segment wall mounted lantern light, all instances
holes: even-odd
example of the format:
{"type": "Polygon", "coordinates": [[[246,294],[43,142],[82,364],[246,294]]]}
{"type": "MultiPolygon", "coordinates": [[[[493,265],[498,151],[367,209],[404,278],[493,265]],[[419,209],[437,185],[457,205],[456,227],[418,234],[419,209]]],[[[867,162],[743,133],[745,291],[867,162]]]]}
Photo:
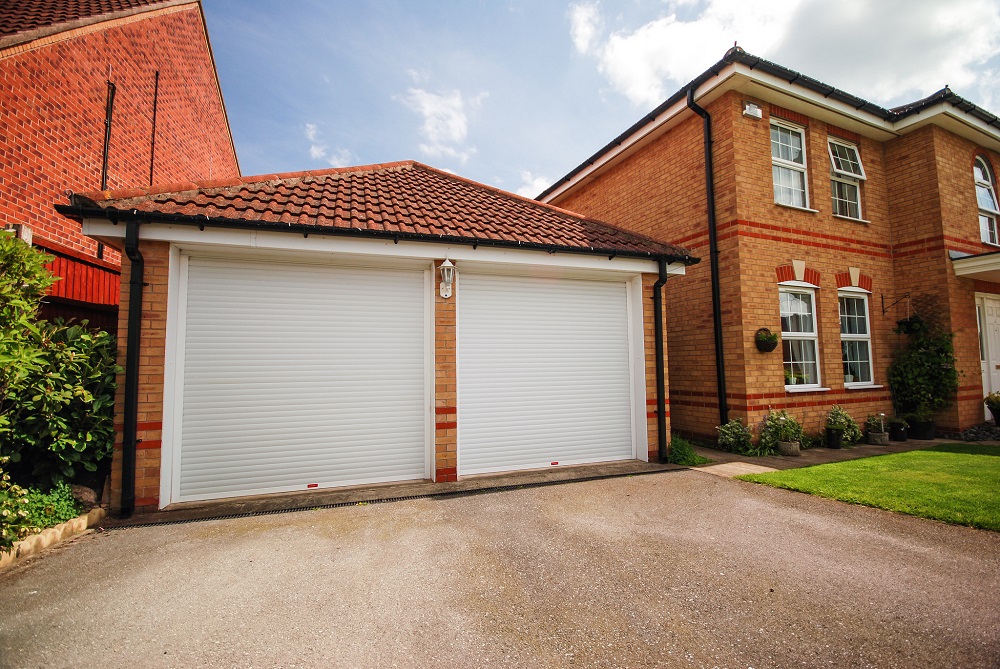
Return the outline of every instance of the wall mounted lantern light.
{"type": "Polygon", "coordinates": [[[456,268],[450,259],[446,259],[440,266],[441,279],[440,286],[440,296],[446,299],[451,297],[456,268]]]}

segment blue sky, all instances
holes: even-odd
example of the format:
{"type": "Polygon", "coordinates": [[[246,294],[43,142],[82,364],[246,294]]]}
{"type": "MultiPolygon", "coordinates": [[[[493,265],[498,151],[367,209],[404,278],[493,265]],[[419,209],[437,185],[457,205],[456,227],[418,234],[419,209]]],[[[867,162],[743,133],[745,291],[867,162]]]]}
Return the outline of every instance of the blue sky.
{"type": "Polygon", "coordinates": [[[243,174],[251,175],[414,159],[493,186],[534,196],[599,149],[692,78],[719,60],[735,40],[746,50],[878,103],[891,106],[918,99],[948,84],[956,93],[996,113],[1000,112],[1000,4],[994,0],[756,0],[628,0],[621,2],[518,0],[421,1],[383,0],[202,0],[212,45],[243,174]]]}

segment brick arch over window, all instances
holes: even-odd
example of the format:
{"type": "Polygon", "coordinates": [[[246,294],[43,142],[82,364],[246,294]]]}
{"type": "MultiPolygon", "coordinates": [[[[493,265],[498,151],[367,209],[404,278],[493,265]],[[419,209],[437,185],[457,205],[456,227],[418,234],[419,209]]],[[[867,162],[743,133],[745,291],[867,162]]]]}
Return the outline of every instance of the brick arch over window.
{"type": "Polygon", "coordinates": [[[849,272],[836,273],[836,280],[837,288],[854,287],[860,288],[872,293],[873,281],[871,276],[861,273],[856,270],[849,272]]]}
{"type": "Polygon", "coordinates": [[[792,264],[776,267],[777,282],[781,283],[789,281],[803,281],[818,287],[820,284],[820,272],[812,268],[802,266],[801,276],[797,276],[796,267],[792,264]]]}

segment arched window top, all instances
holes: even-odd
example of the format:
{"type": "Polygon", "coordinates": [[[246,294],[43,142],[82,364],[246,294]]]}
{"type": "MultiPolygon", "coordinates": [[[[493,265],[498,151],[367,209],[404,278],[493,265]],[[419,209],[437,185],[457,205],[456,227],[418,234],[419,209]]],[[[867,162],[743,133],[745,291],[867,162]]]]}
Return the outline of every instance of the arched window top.
{"type": "Polygon", "coordinates": [[[997,218],[1000,214],[993,175],[987,162],[982,156],[976,156],[973,169],[982,241],[994,245],[1000,245],[1000,238],[997,227],[997,218]]]}

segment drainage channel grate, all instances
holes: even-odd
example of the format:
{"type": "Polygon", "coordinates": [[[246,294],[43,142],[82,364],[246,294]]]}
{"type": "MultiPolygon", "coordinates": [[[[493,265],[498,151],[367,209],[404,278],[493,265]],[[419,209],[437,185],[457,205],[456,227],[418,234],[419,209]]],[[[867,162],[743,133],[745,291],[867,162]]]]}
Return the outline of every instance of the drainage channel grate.
{"type": "Polygon", "coordinates": [[[177,525],[197,522],[233,519],[350,507],[364,506],[424,499],[448,499],[485,494],[545,487],[567,483],[584,482],[664,473],[685,470],[681,469],[656,469],[630,472],[596,475],[563,480],[528,482],[452,491],[386,498],[377,498],[369,500],[347,501],[287,508],[273,509],[181,519],[130,523],[126,521],[102,528],[105,532],[134,528],[177,525]]]}

